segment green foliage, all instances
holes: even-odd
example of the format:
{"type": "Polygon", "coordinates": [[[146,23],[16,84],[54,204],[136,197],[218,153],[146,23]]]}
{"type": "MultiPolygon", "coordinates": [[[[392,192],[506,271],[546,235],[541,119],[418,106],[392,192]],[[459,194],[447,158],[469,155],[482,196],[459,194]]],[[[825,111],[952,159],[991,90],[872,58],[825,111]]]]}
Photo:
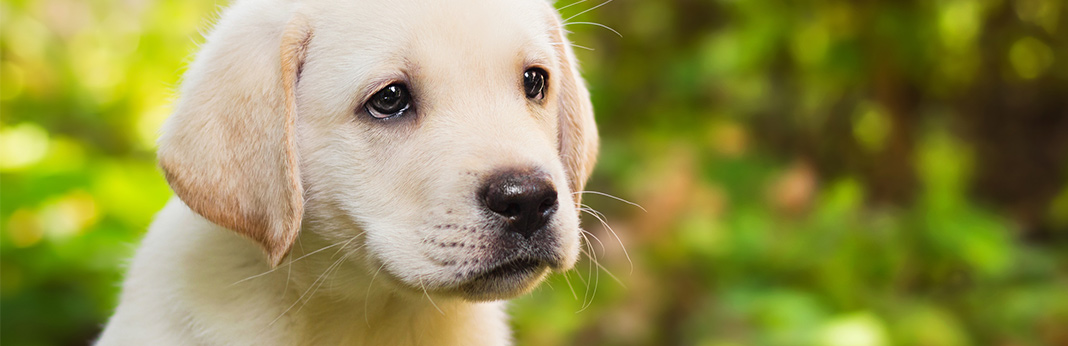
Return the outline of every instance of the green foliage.
{"type": "MultiPolygon", "coordinates": [[[[585,23],[569,25],[581,61],[593,95],[603,140],[602,156],[589,188],[634,200],[648,211],[589,193],[583,201],[606,215],[610,230],[588,214],[584,226],[592,233],[587,250],[600,264],[587,260],[511,305],[517,340],[522,345],[664,345],[1047,345],[1068,343],[1068,170],[1068,32],[1068,7],[1058,0],[806,1],[617,1],[571,20],[608,24],[624,36],[585,23]]],[[[154,142],[184,65],[218,7],[210,1],[4,0],[0,9],[0,179],[0,339],[6,345],[82,344],[93,338],[114,307],[124,265],[153,216],[172,195],[154,164],[154,142]]],[[[565,18],[598,4],[586,1],[563,10],[565,18]]]]}

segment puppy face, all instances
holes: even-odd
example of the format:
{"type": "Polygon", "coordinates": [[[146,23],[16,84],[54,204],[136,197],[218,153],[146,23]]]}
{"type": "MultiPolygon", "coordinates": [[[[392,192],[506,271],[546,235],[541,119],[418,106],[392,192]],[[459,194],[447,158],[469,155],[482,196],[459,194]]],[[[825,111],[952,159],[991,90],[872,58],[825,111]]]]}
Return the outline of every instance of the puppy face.
{"type": "Polygon", "coordinates": [[[380,269],[387,281],[406,289],[474,300],[506,299],[530,290],[551,270],[568,270],[578,258],[580,232],[574,192],[581,189],[596,156],[597,138],[588,97],[554,11],[543,1],[411,1],[290,4],[240,3],[226,13],[188,73],[176,114],[168,121],[160,145],[160,162],[173,188],[186,204],[205,217],[260,242],[275,265],[283,258],[301,229],[334,243],[353,242],[358,246],[342,246],[360,267],[380,269]]]}
{"type": "MultiPolygon", "coordinates": [[[[492,2],[461,5],[449,2],[392,2],[387,6],[356,2],[312,15],[317,20],[296,92],[301,116],[297,122],[310,219],[351,219],[365,232],[363,256],[397,282],[410,287],[479,300],[509,297],[530,289],[550,269],[568,269],[578,255],[578,217],[559,150],[559,119],[560,77],[566,75],[549,35],[552,19],[540,4],[492,2]],[[375,18],[374,25],[353,18],[375,18]],[[454,7],[478,10],[455,12],[454,7]]],[[[339,242],[354,235],[356,229],[326,229],[329,236],[339,242]]]]}

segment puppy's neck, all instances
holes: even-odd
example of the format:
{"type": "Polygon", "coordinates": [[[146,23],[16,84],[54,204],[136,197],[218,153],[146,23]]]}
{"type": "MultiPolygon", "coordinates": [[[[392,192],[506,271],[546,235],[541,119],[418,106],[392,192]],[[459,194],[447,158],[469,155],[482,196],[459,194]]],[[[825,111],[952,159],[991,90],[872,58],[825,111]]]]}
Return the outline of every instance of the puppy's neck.
{"type": "Polygon", "coordinates": [[[363,251],[346,251],[358,247],[362,239],[351,240],[327,239],[311,229],[305,229],[288,258],[261,279],[272,282],[269,286],[282,290],[273,294],[282,297],[281,305],[287,309],[276,318],[290,326],[299,326],[302,335],[316,341],[312,344],[450,344],[443,340],[456,340],[461,344],[478,344],[490,329],[493,340],[503,341],[509,338],[503,302],[475,303],[456,298],[442,297],[397,287],[379,265],[369,265],[372,259],[352,256],[353,252],[362,256],[363,251]]]}

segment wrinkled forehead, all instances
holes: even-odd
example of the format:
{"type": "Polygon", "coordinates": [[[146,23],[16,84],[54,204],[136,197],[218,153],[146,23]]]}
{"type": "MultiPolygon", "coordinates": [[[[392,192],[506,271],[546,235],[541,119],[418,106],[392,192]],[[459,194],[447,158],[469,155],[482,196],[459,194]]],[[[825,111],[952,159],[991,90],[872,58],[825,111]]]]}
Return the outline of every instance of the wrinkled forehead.
{"type": "Polygon", "coordinates": [[[310,4],[316,24],[315,40],[327,40],[331,46],[342,47],[335,54],[356,57],[365,63],[369,59],[375,61],[375,65],[416,65],[435,63],[447,67],[451,65],[467,65],[481,61],[522,60],[526,63],[548,64],[553,60],[554,48],[550,33],[551,17],[550,6],[542,0],[459,0],[437,1],[391,0],[387,1],[350,1],[339,3],[314,2],[310,4]]]}

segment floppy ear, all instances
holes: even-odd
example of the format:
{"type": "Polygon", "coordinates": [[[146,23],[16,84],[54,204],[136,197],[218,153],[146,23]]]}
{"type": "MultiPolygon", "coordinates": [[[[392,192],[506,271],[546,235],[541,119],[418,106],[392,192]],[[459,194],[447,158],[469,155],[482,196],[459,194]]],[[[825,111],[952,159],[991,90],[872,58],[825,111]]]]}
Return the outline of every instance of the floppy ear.
{"type": "Polygon", "coordinates": [[[251,16],[220,22],[186,74],[175,113],[165,122],[159,143],[158,160],[168,182],[179,198],[194,211],[210,221],[254,240],[263,247],[272,266],[278,265],[286,255],[299,233],[303,211],[303,191],[294,135],[296,111],[295,89],[305,51],[312,33],[306,21],[297,15],[284,26],[285,18],[272,23],[270,18],[253,19],[254,23],[241,22],[251,16]]]}
{"type": "MultiPolygon", "coordinates": [[[[572,192],[583,191],[586,181],[592,172],[595,164],[599,146],[599,139],[589,94],[586,85],[579,72],[573,50],[563,31],[560,19],[554,9],[551,36],[556,50],[561,73],[558,73],[559,85],[558,101],[559,105],[559,151],[568,175],[569,183],[572,192]]],[[[580,200],[581,194],[577,194],[574,199],[577,205],[580,200]]]]}

